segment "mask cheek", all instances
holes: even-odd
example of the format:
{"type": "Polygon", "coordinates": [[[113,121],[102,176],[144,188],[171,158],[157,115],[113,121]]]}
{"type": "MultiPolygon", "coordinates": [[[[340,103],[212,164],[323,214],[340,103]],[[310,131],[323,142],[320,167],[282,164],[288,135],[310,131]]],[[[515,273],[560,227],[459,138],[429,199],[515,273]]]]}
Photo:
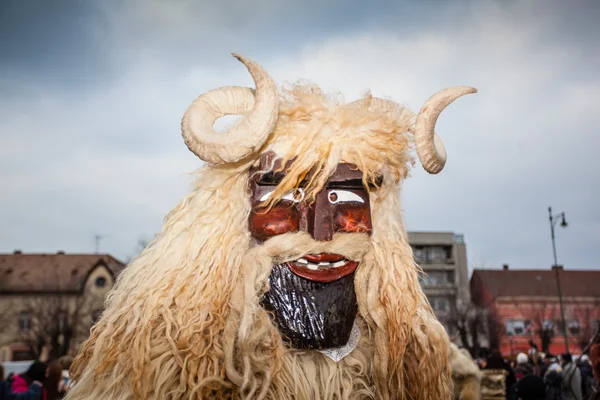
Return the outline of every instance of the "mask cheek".
{"type": "Polygon", "coordinates": [[[292,232],[298,232],[300,221],[298,210],[294,207],[276,207],[271,208],[267,213],[263,209],[252,210],[249,219],[249,226],[251,234],[255,239],[261,240],[265,240],[271,237],[282,234],[292,232]]]}
{"type": "Polygon", "coordinates": [[[336,232],[364,233],[371,234],[372,230],[372,225],[370,213],[370,208],[367,206],[358,206],[350,204],[346,205],[339,205],[336,210],[334,220],[336,232]]]}

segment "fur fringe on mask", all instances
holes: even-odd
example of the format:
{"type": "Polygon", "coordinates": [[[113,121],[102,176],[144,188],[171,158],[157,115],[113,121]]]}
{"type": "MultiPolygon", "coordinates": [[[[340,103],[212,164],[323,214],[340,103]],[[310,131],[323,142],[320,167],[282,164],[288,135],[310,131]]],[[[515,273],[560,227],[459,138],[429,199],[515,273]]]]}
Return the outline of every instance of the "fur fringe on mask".
{"type": "MultiPolygon", "coordinates": [[[[348,120],[329,110],[330,118],[363,127],[360,131],[349,129],[345,135],[367,135],[352,150],[322,130],[304,127],[304,138],[318,148],[329,148],[326,162],[311,160],[310,149],[303,149],[293,163],[299,167],[287,176],[296,181],[305,171],[317,167],[329,174],[339,162],[350,162],[359,166],[367,179],[376,172],[384,177],[381,189],[371,192],[373,235],[337,234],[331,242],[316,242],[303,232],[277,236],[258,246],[252,242],[247,226],[250,209],[248,191],[248,169],[255,160],[233,165],[211,166],[200,171],[196,186],[167,217],[159,235],[123,272],[107,299],[106,310],[80,351],[72,367],[75,384],[66,399],[287,399],[450,399],[452,388],[448,358],[448,338],[441,324],[436,320],[418,281],[419,268],[415,265],[402,220],[398,196],[399,182],[407,172],[406,122],[383,121],[377,129],[376,116],[356,114],[348,120]],[[261,295],[268,289],[268,276],[274,264],[296,258],[310,252],[334,252],[361,260],[355,276],[359,313],[357,320],[361,333],[358,348],[337,363],[318,352],[291,350],[286,347],[275,325],[259,304],[261,295]],[[389,162],[390,152],[396,152],[399,157],[389,162]],[[380,135],[394,136],[398,143],[380,135]]],[[[265,149],[273,150],[291,137],[292,130],[283,121],[287,119],[297,125],[313,116],[327,121],[326,102],[320,95],[305,90],[296,96],[308,96],[307,105],[298,100],[297,113],[282,107],[282,123],[265,149]],[[321,114],[304,109],[312,104],[321,114]]],[[[285,193],[287,184],[282,181],[280,193],[285,193]]]]}

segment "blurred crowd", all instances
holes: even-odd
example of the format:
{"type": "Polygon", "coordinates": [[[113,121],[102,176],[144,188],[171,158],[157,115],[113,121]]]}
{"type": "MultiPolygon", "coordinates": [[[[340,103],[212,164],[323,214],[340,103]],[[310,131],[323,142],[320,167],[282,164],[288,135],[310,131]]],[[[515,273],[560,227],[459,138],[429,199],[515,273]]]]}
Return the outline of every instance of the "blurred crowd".
{"type": "Polygon", "coordinates": [[[481,387],[483,400],[600,400],[599,386],[600,374],[600,344],[592,347],[590,353],[579,356],[573,356],[568,353],[557,355],[540,353],[534,345],[527,353],[521,352],[514,358],[504,358],[499,351],[492,351],[487,358],[478,358],[474,360],[482,373],[481,387]]]}
{"type": "Polygon", "coordinates": [[[70,358],[64,358],[48,363],[38,361],[33,362],[26,371],[20,374],[11,374],[5,377],[4,368],[0,364],[0,400],[56,400],[63,399],[66,395],[70,382],[68,370],[71,362],[70,358]]]}

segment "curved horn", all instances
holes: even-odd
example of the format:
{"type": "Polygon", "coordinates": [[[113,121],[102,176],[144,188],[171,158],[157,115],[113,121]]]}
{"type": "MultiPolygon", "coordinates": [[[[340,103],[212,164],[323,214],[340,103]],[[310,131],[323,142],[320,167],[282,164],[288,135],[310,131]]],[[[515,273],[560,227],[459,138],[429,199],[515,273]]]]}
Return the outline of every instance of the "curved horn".
{"type": "Polygon", "coordinates": [[[447,156],[443,143],[439,137],[435,134],[434,130],[436,122],[441,112],[456,99],[466,94],[477,93],[477,89],[465,86],[459,86],[444,89],[438,92],[429,98],[423,106],[417,117],[413,130],[417,152],[420,160],[425,170],[432,174],[437,174],[442,170],[446,162],[447,156]]]}
{"type": "Polygon", "coordinates": [[[198,97],[187,109],[182,119],[181,127],[184,140],[189,149],[201,159],[207,162],[217,164],[237,161],[249,155],[261,147],[273,129],[278,116],[278,94],[276,85],[263,68],[255,62],[237,54],[231,54],[246,66],[256,84],[256,91],[243,87],[224,87],[210,91],[198,97]],[[213,126],[216,120],[224,115],[246,115],[225,132],[219,133],[215,132],[213,126]]]}
{"type": "Polygon", "coordinates": [[[418,115],[416,115],[408,109],[392,101],[375,97],[368,99],[362,99],[348,104],[344,108],[349,108],[361,106],[368,104],[368,111],[381,113],[393,119],[399,119],[402,114],[408,114],[411,121],[414,121],[408,131],[414,134],[417,153],[424,169],[431,174],[437,174],[442,170],[446,162],[447,156],[443,143],[439,136],[434,131],[435,124],[440,113],[452,102],[463,95],[478,92],[475,88],[463,86],[464,87],[453,87],[442,90],[431,97],[424,105],[418,115]]]}

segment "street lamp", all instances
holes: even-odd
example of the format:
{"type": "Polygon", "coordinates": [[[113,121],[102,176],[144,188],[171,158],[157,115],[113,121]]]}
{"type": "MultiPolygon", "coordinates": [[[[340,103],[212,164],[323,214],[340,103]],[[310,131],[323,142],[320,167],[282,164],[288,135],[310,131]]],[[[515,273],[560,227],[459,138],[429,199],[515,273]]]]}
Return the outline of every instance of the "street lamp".
{"type": "Polygon", "coordinates": [[[559,271],[557,260],[555,241],[555,233],[554,229],[557,222],[561,220],[560,226],[564,228],[568,226],[566,221],[564,212],[554,215],[552,215],[552,208],[550,207],[548,208],[552,242],[553,250],[554,262],[556,277],[560,309],[563,328],[563,333],[566,351],[567,353],[569,352],[567,327],[564,315],[564,311],[561,290],[559,271]]]}

